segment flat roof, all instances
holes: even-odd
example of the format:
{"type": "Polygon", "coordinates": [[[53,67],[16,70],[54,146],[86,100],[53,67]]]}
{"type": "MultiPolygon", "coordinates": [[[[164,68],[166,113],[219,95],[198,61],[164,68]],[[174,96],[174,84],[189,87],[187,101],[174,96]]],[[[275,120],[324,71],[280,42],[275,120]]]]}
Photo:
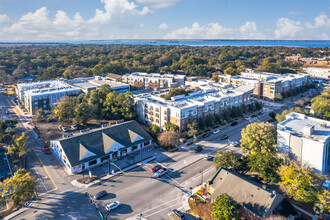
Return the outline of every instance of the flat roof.
{"type": "Polygon", "coordinates": [[[286,115],[286,120],[285,120],[278,124],[278,128],[280,131],[284,131],[292,134],[296,136],[307,137],[305,138],[310,138],[312,137],[315,141],[324,142],[328,139],[330,138],[330,122],[328,121],[315,118],[306,116],[307,115],[296,113],[297,112],[292,112],[286,115]],[[310,135],[308,135],[304,134],[304,132],[305,128],[310,127],[314,125],[314,132],[310,135]],[[324,125],[325,123],[326,127],[322,126],[322,124],[324,125]]]}

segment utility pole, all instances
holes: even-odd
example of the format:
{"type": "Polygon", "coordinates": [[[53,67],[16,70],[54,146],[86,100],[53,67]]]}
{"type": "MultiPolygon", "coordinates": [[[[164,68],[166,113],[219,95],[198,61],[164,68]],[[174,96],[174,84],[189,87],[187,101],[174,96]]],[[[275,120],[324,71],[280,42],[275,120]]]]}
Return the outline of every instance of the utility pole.
{"type": "Polygon", "coordinates": [[[109,212],[108,212],[104,215],[100,209],[98,205],[91,195],[86,191],[85,194],[86,197],[89,197],[89,202],[94,204],[96,208],[96,210],[99,214],[101,218],[107,220],[107,215],[108,217],[109,212]]]}

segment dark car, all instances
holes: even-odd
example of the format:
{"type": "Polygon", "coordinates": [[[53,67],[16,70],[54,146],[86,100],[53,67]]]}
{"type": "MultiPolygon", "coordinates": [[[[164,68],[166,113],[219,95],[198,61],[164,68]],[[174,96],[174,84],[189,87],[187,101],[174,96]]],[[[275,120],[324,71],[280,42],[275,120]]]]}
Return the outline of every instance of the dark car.
{"type": "Polygon", "coordinates": [[[205,138],[210,136],[210,134],[208,133],[206,133],[201,137],[205,138]]]}
{"type": "Polygon", "coordinates": [[[258,115],[262,115],[264,113],[260,112],[259,111],[258,115]]]}
{"type": "Polygon", "coordinates": [[[152,168],[152,172],[154,173],[163,168],[161,165],[157,165],[152,168]]]}
{"type": "Polygon", "coordinates": [[[203,150],[203,147],[199,145],[194,149],[195,152],[199,152],[203,150]]]}
{"type": "Polygon", "coordinates": [[[50,148],[51,147],[48,146],[44,147],[44,152],[47,154],[51,154],[52,153],[50,148]]]}
{"type": "Polygon", "coordinates": [[[257,117],[255,114],[250,117],[257,117]]]}
{"type": "Polygon", "coordinates": [[[179,150],[180,149],[176,147],[171,149],[170,148],[169,152],[175,152],[179,150]]]}
{"type": "Polygon", "coordinates": [[[231,126],[236,126],[238,123],[235,121],[231,123],[231,126]]]}
{"type": "Polygon", "coordinates": [[[183,213],[176,209],[175,209],[173,210],[172,211],[173,215],[178,219],[183,220],[185,219],[185,217],[183,213]]]}
{"type": "Polygon", "coordinates": [[[94,195],[94,199],[96,200],[108,194],[107,193],[105,190],[103,190],[94,195]]]}
{"type": "Polygon", "coordinates": [[[228,139],[228,135],[223,135],[221,138],[221,140],[223,140],[228,139]]]}

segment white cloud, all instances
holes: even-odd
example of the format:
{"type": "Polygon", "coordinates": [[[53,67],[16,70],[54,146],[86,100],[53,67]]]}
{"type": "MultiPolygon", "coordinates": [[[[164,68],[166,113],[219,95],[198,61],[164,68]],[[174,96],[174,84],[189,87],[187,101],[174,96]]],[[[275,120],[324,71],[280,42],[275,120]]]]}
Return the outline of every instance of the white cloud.
{"type": "MultiPolygon", "coordinates": [[[[125,28],[144,27],[144,25],[129,21],[130,18],[136,16],[144,16],[153,12],[147,7],[140,7],[135,3],[128,0],[99,0],[104,3],[104,10],[96,9],[94,17],[86,21],[78,12],[72,17],[68,16],[65,11],[59,10],[54,17],[51,17],[49,11],[46,7],[42,7],[33,12],[30,12],[24,15],[16,21],[0,27],[0,40],[61,40],[68,39],[72,40],[77,39],[108,39],[113,35],[110,27],[125,28]]],[[[9,21],[9,17],[5,15],[0,15],[0,23],[9,21]]]]}
{"type": "Polygon", "coordinates": [[[314,25],[309,22],[306,23],[306,26],[309,28],[317,28],[326,27],[330,27],[330,18],[328,18],[326,14],[322,12],[322,13],[319,14],[319,16],[315,17],[314,21],[314,25]]]}
{"type": "Polygon", "coordinates": [[[297,39],[297,38],[301,39],[301,36],[297,36],[297,34],[303,30],[303,26],[302,26],[301,22],[297,21],[296,22],[291,20],[283,17],[279,19],[278,20],[276,24],[277,28],[274,32],[276,40],[277,39],[297,39]]]}
{"type": "Polygon", "coordinates": [[[8,23],[10,20],[9,16],[5,14],[0,14],[0,24],[8,23]]]}
{"type": "Polygon", "coordinates": [[[295,11],[291,11],[287,13],[289,14],[287,15],[295,15],[299,13],[295,11]]]}
{"type": "Polygon", "coordinates": [[[165,23],[162,24],[157,27],[160,29],[167,29],[170,27],[165,23]]]}
{"type": "Polygon", "coordinates": [[[140,24],[139,26],[142,28],[146,27],[145,26],[145,24],[140,24]]]}
{"type": "Polygon", "coordinates": [[[165,8],[170,7],[176,5],[176,3],[180,0],[137,0],[138,3],[141,3],[146,5],[152,8],[158,9],[161,8],[165,8]]]}
{"type": "Polygon", "coordinates": [[[190,27],[186,27],[173,31],[165,36],[164,38],[171,39],[194,39],[192,38],[199,39],[235,39],[233,38],[240,39],[264,39],[269,37],[257,32],[257,28],[255,22],[247,22],[239,28],[228,28],[223,26],[218,23],[210,23],[206,25],[201,26],[197,21],[190,27]]]}
{"type": "Polygon", "coordinates": [[[101,0],[101,2],[105,4],[104,9],[105,10],[96,9],[95,12],[95,16],[88,21],[89,23],[96,24],[105,24],[111,22],[114,18],[118,17],[134,15],[145,15],[150,14],[153,12],[147,7],[143,7],[142,10],[139,10],[137,5],[133,2],[129,2],[128,0],[101,0]]]}

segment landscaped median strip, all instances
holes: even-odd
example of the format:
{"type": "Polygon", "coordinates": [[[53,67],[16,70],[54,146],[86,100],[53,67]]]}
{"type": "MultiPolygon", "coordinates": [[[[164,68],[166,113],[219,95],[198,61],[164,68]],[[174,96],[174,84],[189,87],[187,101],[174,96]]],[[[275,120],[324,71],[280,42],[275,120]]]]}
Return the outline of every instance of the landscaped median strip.
{"type": "MultiPolygon", "coordinates": [[[[110,175],[106,175],[105,177],[100,178],[100,179],[95,181],[91,183],[86,185],[85,187],[87,188],[91,186],[99,185],[102,182],[113,178],[122,174],[124,173],[121,171],[119,171],[115,173],[110,175]]],[[[152,156],[136,164],[135,164],[123,169],[124,172],[126,172],[137,168],[138,167],[145,165],[145,164],[150,162],[156,159],[156,157],[154,156],[152,156]]]]}

